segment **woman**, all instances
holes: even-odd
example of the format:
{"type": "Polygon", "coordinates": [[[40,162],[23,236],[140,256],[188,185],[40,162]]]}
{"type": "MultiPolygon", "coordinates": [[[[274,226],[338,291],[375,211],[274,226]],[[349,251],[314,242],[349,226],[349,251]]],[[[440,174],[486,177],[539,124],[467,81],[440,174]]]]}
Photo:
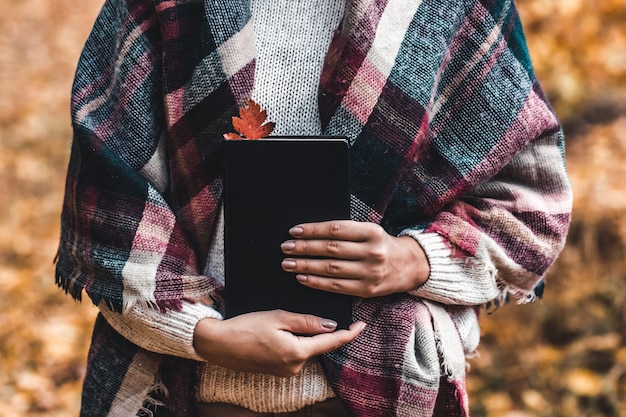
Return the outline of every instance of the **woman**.
{"type": "Polygon", "coordinates": [[[110,0],[104,6],[80,59],[73,91],[72,110],[74,138],[62,218],[62,233],[57,266],[57,283],[78,299],[84,289],[101,311],[95,326],[83,395],[82,416],[126,415],[199,416],[275,415],[432,416],[468,416],[464,356],[477,348],[479,335],[477,306],[513,296],[528,302],[563,245],[570,217],[571,193],[563,160],[563,140],[560,127],[534,76],[513,1],[369,0],[174,0],[110,0]],[[349,330],[337,330],[332,320],[279,311],[259,312],[222,320],[223,244],[221,158],[221,135],[232,130],[229,120],[250,97],[265,107],[277,127],[274,135],[346,135],[351,143],[352,220],[296,225],[289,231],[293,238],[283,243],[283,269],[295,273],[300,284],[355,296],[354,323],[349,330]],[[321,259],[304,262],[300,255],[314,255],[321,259]]]}

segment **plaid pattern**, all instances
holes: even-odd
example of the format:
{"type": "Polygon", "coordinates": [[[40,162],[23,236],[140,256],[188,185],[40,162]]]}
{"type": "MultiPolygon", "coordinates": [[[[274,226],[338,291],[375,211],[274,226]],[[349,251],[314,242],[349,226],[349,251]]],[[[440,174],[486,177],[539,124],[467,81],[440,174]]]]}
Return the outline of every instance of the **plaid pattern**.
{"type": "MultiPolygon", "coordinates": [[[[347,135],[351,140],[354,219],[380,223],[392,235],[411,227],[441,233],[459,258],[495,265],[503,297],[511,294],[528,300],[562,247],[570,219],[571,195],[563,161],[562,132],[534,77],[519,19],[513,1],[354,0],[331,45],[320,82],[320,110],[326,135],[347,135]]],[[[178,309],[182,300],[219,304],[221,288],[211,277],[201,276],[221,198],[221,138],[230,128],[230,118],[252,91],[255,58],[248,0],[107,0],[80,59],[72,95],[73,145],[68,173],[56,277],[58,284],[78,300],[84,290],[95,304],[105,303],[119,313],[138,303],[148,308],[178,309]]],[[[468,414],[463,376],[440,379],[440,357],[428,305],[406,294],[360,301],[354,316],[369,323],[362,337],[323,358],[324,369],[338,394],[356,416],[460,416],[468,414]]],[[[187,415],[193,363],[146,352],[116,336],[102,319],[95,328],[84,392],[82,416],[126,415],[146,398],[157,398],[161,382],[168,386],[167,407],[156,407],[157,415],[187,415]]]]}

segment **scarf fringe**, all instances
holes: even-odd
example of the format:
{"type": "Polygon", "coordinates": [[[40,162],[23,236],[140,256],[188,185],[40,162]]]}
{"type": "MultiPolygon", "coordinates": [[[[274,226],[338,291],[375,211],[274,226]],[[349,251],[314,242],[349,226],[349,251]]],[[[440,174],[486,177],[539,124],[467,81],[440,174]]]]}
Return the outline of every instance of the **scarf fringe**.
{"type": "Polygon", "coordinates": [[[80,302],[82,301],[82,297],[83,287],[72,284],[72,280],[66,278],[59,274],[55,274],[55,284],[67,294],[69,294],[75,301],[80,302]]]}
{"type": "MultiPolygon", "coordinates": [[[[60,261],[61,248],[60,246],[54,257],[52,264],[56,266],[55,271],[55,284],[67,294],[69,294],[75,301],[80,302],[82,301],[82,296],[83,286],[79,285],[74,285],[75,280],[76,282],[76,277],[72,278],[71,275],[73,274],[67,274],[70,276],[65,276],[62,272],[63,268],[61,268],[59,263],[60,261]]],[[[77,275],[75,272],[73,275],[77,275]]]]}
{"type": "Polygon", "coordinates": [[[499,293],[498,297],[484,305],[485,309],[491,313],[496,311],[502,306],[510,303],[513,298],[518,305],[525,304],[534,303],[536,300],[541,298],[542,290],[542,285],[538,285],[538,287],[531,290],[527,290],[512,286],[500,279],[497,279],[497,285],[499,293]]]}
{"type": "Polygon", "coordinates": [[[448,381],[456,381],[465,379],[466,358],[463,346],[460,341],[457,329],[449,313],[443,306],[427,301],[422,301],[427,307],[430,312],[433,328],[436,349],[440,359],[440,371],[442,376],[445,376],[448,381]]]}
{"type": "Polygon", "coordinates": [[[141,407],[138,411],[137,415],[140,417],[154,417],[157,407],[164,407],[165,403],[154,396],[155,394],[163,396],[165,398],[169,396],[169,392],[166,386],[160,378],[156,376],[154,383],[150,387],[141,407]]]}

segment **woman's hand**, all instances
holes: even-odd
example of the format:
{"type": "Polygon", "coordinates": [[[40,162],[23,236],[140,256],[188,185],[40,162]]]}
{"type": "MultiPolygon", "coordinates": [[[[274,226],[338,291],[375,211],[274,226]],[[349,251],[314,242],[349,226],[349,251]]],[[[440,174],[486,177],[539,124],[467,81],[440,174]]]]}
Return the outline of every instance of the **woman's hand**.
{"type": "Polygon", "coordinates": [[[336,221],[303,224],[293,227],[289,232],[295,239],[284,242],[281,246],[282,252],[291,257],[283,259],[282,266],[285,271],[297,273],[296,278],[304,285],[321,290],[368,298],[409,291],[417,288],[428,279],[430,269],[425,253],[419,244],[411,237],[394,237],[385,232],[383,228],[374,223],[340,220],[336,221]],[[313,256],[321,259],[303,258],[299,256],[313,256]]]}
{"type": "Polygon", "coordinates": [[[194,334],[194,347],[197,353],[210,363],[240,371],[270,374],[280,376],[292,376],[298,373],[310,358],[332,351],[356,338],[366,325],[361,322],[352,323],[349,330],[336,330],[337,323],[314,316],[276,310],[244,314],[223,321],[209,318],[201,320],[197,325],[194,334]]]}

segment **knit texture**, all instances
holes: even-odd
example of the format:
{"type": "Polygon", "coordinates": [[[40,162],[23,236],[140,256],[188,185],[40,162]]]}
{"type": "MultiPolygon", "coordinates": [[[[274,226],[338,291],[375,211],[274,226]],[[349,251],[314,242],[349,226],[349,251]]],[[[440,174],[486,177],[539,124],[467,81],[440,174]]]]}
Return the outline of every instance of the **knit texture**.
{"type": "Polygon", "coordinates": [[[322,368],[318,360],[311,360],[302,370],[299,374],[293,377],[283,378],[265,374],[255,374],[235,371],[221,367],[209,365],[200,367],[199,378],[199,388],[197,399],[202,402],[217,402],[235,404],[259,412],[288,412],[298,410],[308,405],[323,401],[336,396],[325,376],[322,368]]]}
{"type": "MultiPolygon", "coordinates": [[[[392,235],[408,228],[441,235],[454,257],[481,265],[493,265],[501,293],[528,299],[563,246],[571,209],[571,194],[563,162],[563,142],[560,127],[534,78],[517,14],[512,1],[356,0],[351,7],[326,56],[319,89],[322,133],[351,138],[353,219],[378,222],[392,235]]],[[[74,136],[65,198],[57,271],[57,283],[78,298],[84,289],[96,304],[105,303],[114,311],[145,310],[181,311],[185,302],[219,305],[222,287],[214,278],[202,274],[221,200],[220,137],[229,130],[229,119],[252,93],[256,55],[249,4],[247,0],[173,1],[113,0],[106,2],[81,57],[73,90],[72,109],[74,136]]],[[[407,294],[358,301],[353,317],[369,324],[357,340],[323,357],[322,364],[333,389],[355,416],[394,416],[467,415],[467,403],[458,336],[440,344],[454,326],[456,313],[473,307],[446,306],[407,294]]],[[[97,321],[84,388],[82,416],[122,415],[124,410],[141,409],[141,397],[160,399],[167,405],[155,408],[158,416],[188,416],[195,375],[195,362],[149,352],[118,336],[104,320],[97,321]]]]}
{"type": "MultiPolygon", "coordinates": [[[[345,3],[341,0],[252,0],[251,5],[256,51],[256,62],[252,97],[268,111],[269,119],[277,123],[272,135],[321,135],[321,129],[317,98],[319,81],[324,58],[333,34],[343,16],[345,3]]],[[[298,375],[288,378],[239,372],[207,364],[200,367],[197,399],[201,401],[233,403],[259,412],[288,412],[335,396],[317,359],[310,360],[298,375]]],[[[217,280],[223,283],[223,212],[221,212],[210,252],[208,269],[217,280]]]]}
{"type": "MultiPolygon", "coordinates": [[[[270,119],[276,122],[275,135],[321,135],[317,90],[324,57],[334,31],[338,27],[344,12],[345,3],[335,0],[302,1],[298,0],[257,0],[251,2],[251,7],[257,56],[254,79],[253,98],[268,109],[270,119]]],[[[239,372],[208,364],[202,365],[199,370],[196,396],[199,401],[233,403],[258,412],[289,412],[335,396],[317,359],[313,358],[295,377],[283,378],[270,375],[239,372]]],[[[208,317],[222,319],[221,315],[212,308],[183,302],[182,311],[163,313],[134,308],[121,315],[102,305],[102,314],[113,328],[128,340],[150,351],[202,361],[193,348],[193,332],[198,320],[208,317]]],[[[482,269],[454,259],[440,235],[407,230],[400,234],[413,236],[427,253],[432,272],[427,283],[414,293],[419,296],[451,304],[477,305],[497,297],[494,274],[485,274],[482,269]]],[[[224,285],[223,210],[216,225],[205,272],[224,285]]],[[[468,353],[474,350],[478,342],[479,333],[476,314],[469,314],[469,322],[457,323],[468,353]]]]}
{"type": "Polygon", "coordinates": [[[318,135],[322,134],[318,104],[318,88],[324,59],[334,32],[338,28],[344,13],[346,0],[253,0],[251,2],[256,51],[256,59],[254,85],[252,98],[266,108],[270,119],[277,122],[273,135],[318,135]]]}
{"type": "MultiPolygon", "coordinates": [[[[269,110],[270,118],[278,124],[273,134],[321,135],[320,120],[317,101],[317,91],[324,58],[333,34],[343,16],[345,3],[335,0],[304,1],[300,0],[256,0],[251,3],[257,58],[255,70],[253,98],[269,110]]],[[[232,403],[260,412],[282,412],[293,411],[313,403],[322,401],[335,396],[316,357],[308,362],[299,374],[289,379],[270,375],[245,373],[205,364],[198,369],[197,397],[199,401],[232,403]]],[[[102,314],[113,328],[130,341],[150,351],[202,361],[193,348],[193,332],[199,319],[208,317],[221,319],[222,315],[212,308],[183,302],[181,312],[164,313],[137,308],[133,308],[120,315],[101,305],[102,314]]],[[[210,249],[205,272],[224,285],[223,211],[220,211],[210,249]]]]}

